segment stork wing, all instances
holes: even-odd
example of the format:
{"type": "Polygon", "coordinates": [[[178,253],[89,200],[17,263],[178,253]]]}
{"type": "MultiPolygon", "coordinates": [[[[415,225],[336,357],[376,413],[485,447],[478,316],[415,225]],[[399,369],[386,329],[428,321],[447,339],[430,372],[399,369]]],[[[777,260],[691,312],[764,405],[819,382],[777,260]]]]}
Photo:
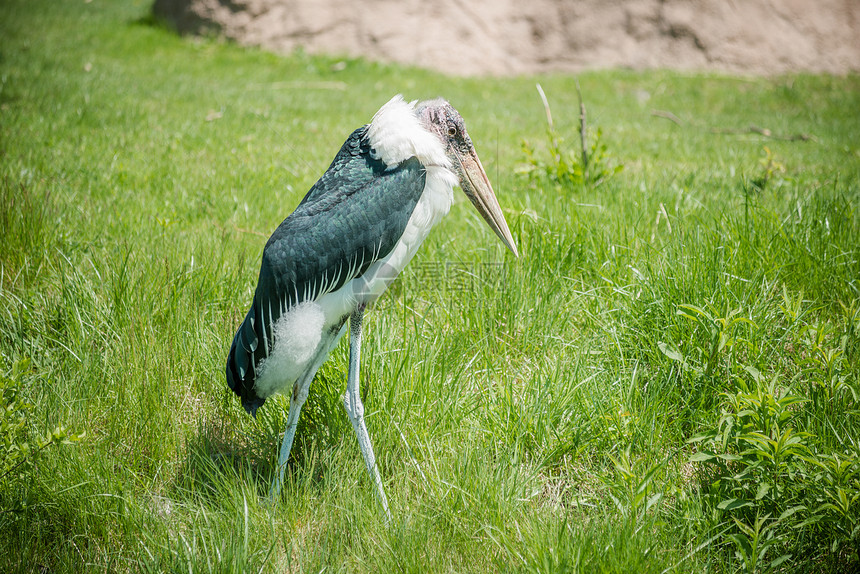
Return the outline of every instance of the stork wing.
{"type": "Polygon", "coordinates": [[[366,126],[354,132],[346,141],[323,176],[311,189],[293,213],[280,224],[268,241],[264,249],[259,279],[252,306],[234,338],[227,363],[227,383],[241,397],[246,408],[251,409],[263,403],[252,392],[258,366],[273,346],[274,325],[283,313],[296,304],[315,299],[325,293],[337,290],[350,280],[361,275],[375,261],[388,255],[400,238],[424,188],[426,174],[419,161],[412,157],[391,170],[375,157],[365,138],[366,126]]]}
{"type": "Polygon", "coordinates": [[[362,129],[353,133],[345,143],[327,171],[313,187],[294,212],[286,218],[273,234],[265,247],[256,298],[265,299],[276,295],[278,303],[286,309],[299,302],[314,299],[323,293],[336,290],[349,280],[361,275],[372,262],[388,254],[398,241],[424,188],[425,172],[418,159],[412,158],[389,170],[382,161],[373,159],[362,129]]]}

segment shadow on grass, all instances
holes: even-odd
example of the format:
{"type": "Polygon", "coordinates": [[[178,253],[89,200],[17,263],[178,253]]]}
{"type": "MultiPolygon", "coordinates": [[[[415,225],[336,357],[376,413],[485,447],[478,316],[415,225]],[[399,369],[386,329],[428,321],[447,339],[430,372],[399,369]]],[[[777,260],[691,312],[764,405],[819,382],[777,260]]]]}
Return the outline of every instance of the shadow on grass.
{"type": "MultiPolygon", "coordinates": [[[[260,497],[266,497],[277,466],[277,460],[288,414],[289,402],[283,396],[268,400],[258,412],[256,420],[249,418],[240,422],[223,419],[201,423],[196,434],[187,443],[186,456],[177,475],[176,485],[179,489],[216,499],[220,491],[241,482],[251,485],[260,497]]],[[[332,377],[323,369],[312,384],[310,395],[302,411],[293,447],[288,462],[287,481],[300,469],[311,469],[311,476],[304,478],[320,485],[327,470],[327,457],[318,454],[334,448],[353,433],[341,405],[338,383],[339,373],[332,377]]]]}

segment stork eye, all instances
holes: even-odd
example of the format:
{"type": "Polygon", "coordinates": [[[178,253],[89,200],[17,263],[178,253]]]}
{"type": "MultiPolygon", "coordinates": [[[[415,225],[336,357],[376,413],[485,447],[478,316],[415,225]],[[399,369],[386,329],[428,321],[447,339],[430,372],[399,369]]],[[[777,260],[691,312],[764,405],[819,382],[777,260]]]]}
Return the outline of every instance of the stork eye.
{"type": "Polygon", "coordinates": [[[457,135],[457,128],[454,126],[449,126],[447,131],[447,135],[452,137],[456,135],[457,135]]]}

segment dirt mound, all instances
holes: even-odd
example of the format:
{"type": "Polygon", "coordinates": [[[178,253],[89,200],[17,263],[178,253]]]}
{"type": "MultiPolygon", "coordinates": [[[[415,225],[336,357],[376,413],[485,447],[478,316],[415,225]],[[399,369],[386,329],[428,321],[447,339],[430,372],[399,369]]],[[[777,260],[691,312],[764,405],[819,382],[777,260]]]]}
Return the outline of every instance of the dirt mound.
{"type": "Polygon", "coordinates": [[[222,35],[240,43],[288,53],[299,47],[309,52],[361,56],[374,60],[410,64],[459,75],[483,74],[506,75],[612,67],[694,69],[763,74],[797,71],[843,73],[860,70],[860,3],[856,0],[532,0],[526,3],[513,0],[363,0],[155,0],[154,14],[171,22],[182,33],[222,35]]]}

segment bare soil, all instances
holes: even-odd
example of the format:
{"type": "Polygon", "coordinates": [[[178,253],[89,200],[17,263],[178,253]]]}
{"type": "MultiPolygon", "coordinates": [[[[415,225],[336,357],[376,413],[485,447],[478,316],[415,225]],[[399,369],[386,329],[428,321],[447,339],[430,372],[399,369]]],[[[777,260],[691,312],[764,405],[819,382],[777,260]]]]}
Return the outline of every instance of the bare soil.
{"type": "Polygon", "coordinates": [[[769,75],[792,71],[839,73],[860,72],[860,0],[555,0],[299,0],[155,0],[154,13],[187,34],[217,34],[241,43],[286,53],[301,48],[308,52],[363,57],[378,61],[409,64],[457,75],[514,75],[614,67],[713,70],[733,73],[769,75]]]}

